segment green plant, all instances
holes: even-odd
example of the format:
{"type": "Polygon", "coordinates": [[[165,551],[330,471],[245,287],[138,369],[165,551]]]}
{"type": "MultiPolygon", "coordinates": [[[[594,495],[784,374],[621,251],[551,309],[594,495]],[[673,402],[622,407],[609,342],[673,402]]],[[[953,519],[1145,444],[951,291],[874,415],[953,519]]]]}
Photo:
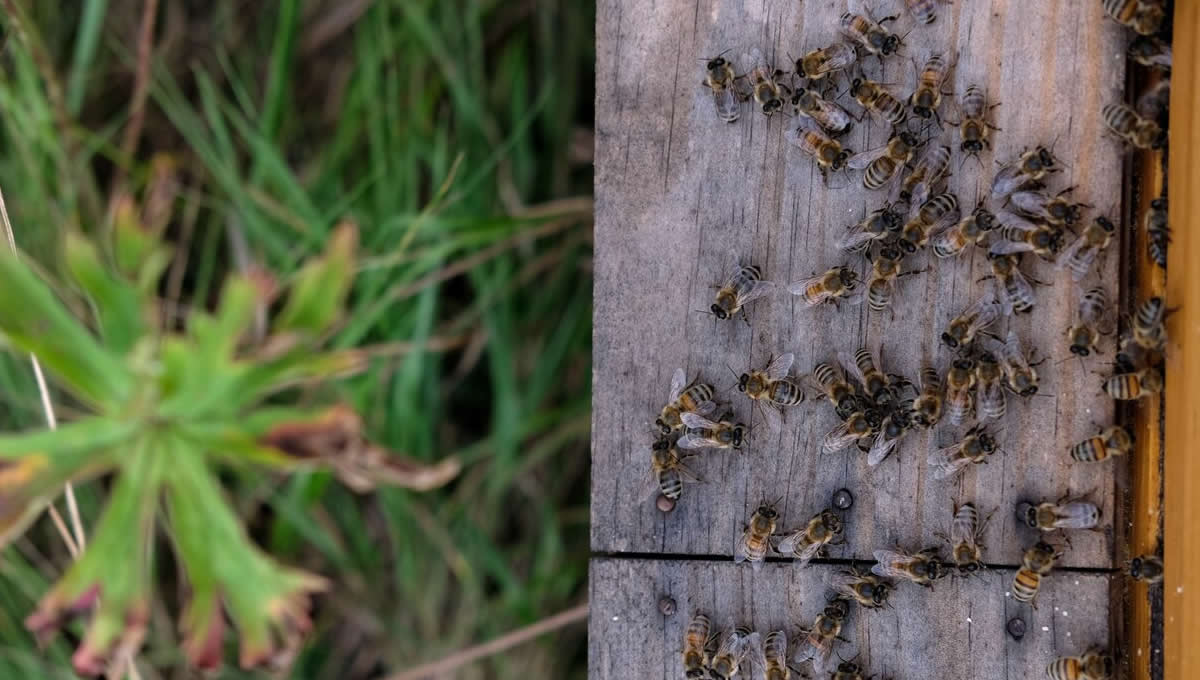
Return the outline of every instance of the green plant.
{"type": "Polygon", "coordinates": [[[162,318],[155,290],[172,256],[154,229],[147,229],[126,204],[118,208],[111,254],[75,232],[65,235],[64,266],[93,314],[90,326],[80,322],[50,286],[12,252],[0,256],[0,330],[14,347],[32,353],[90,414],[56,429],[0,437],[0,539],[6,542],[23,530],[65,483],[112,474],[110,496],[87,548],[25,622],[39,636],[51,635],[69,617],[91,611],[91,621],[72,662],[79,673],[100,674],[113,660],[140,647],[150,618],[155,528],[161,517],[190,592],[181,620],[186,655],[195,666],[213,668],[220,664],[226,614],[240,634],[242,667],[288,665],[309,627],[309,597],[326,586],[323,577],[281,566],[252,543],[214,474],[214,466],[256,464],[285,470],[326,465],[351,487],[364,492],[381,483],[429,490],[456,476],[459,463],[449,458],[431,467],[393,454],[366,440],[361,419],[346,405],[297,407],[270,403],[271,397],[301,385],[311,387],[364,369],[366,357],[357,349],[321,349],[341,314],[355,274],[358,230],[347,223],[333,231],[324,255],[308,262],[284,286],[263,270],[232,276],[224,283],[215,312],[192,310],[183,329],[176,330],[162,318]],[[254,338],[256,319],[282,296],[266,335],[254,338]]]}

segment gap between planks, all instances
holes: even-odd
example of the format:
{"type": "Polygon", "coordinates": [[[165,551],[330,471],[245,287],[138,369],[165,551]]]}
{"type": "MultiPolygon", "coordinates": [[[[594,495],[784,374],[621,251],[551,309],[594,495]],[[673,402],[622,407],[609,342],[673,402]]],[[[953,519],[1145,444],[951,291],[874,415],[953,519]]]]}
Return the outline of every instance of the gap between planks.
{"type": "MultiPolygon", "coordinates": [[[[680,553],[646,552],[617,552],[591,552],[591,559],[611,559],[633,561],[660,562],[668,561],[689,562],[733,563],[733,555],[680,553]]],[[[1122,568],[1110,567],[1056,566],[1053,573],[1114,574],[1122,572],[1122,568]]],[[[809,562],[809,566],[841,566],[848,567],[874,564],[872,560],[837,558],[815,558],[809,562]]],[[[985,568],[994,571],[1017,570],[1021,564],[990,563],[984,562],[985,568]]],[[[766,564],[792,564],[794,560],[787,558],[771,556],[765,559],[766,564]]]]}

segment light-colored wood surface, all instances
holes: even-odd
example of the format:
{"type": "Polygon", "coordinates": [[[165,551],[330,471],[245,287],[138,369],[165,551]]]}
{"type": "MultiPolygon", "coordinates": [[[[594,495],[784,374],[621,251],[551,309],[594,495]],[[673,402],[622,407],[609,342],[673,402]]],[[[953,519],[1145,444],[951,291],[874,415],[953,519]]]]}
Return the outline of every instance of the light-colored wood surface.
{"type": "MultiPolygon", "coordinates": [[[[755,3],[604,0],[598,6],[596,198],[597,202],[592,509],[592,549],[601,554],[644,553],[726,556],[757,502],[782,496],[783,527],[797,526],[826,505],[836,488],[849,488],[857,501],[847,517],[847,543],[829,553],[836,558],[871,558],[871,550],[899,543],[910,548],[936,544],[935,532],[947,530],[953,500],[968,500],[996,513],[984,537],[987,562],[1014,566],[1033,537],[1014,520],[1014,502],[1088,491],[1103,510],[1103,530],[1073,535],[1065,566],[1112,568],[1114,496],[1120,466],[1072,464],[1067,448],[1112,419],[1112,403],[1099,392],[1099,377],[1112,353],[1111,337],[1102,358],[1084,362],[1069,356],[1063,333],[1073,319],[1080,290],[1097,282],[1096,274],[1080,285],[1035,257],[1026,257],[1025,271],[1054,285],[1040,289],[1034,314],[1010,321],[1027,345],[1041,351],[1042,392],[1030,400],[1010,398],[1009,413],[999,425],[1003,454],[949,483],[931,479],[925,460],[931,448],[950,443],[967,429],[944,424],[931,433],[909,436],[891,458],[872,471],[861,454],[818,455],[820,438],[838,423],[828,404],[810,402],[787,412],[781,432],[770,434],[759,428],[744,454],[707,453],[692,466],[707,483],[688,487],[676,511],[664,516],[643,492],[653,435],[648,425],[666,398],[671,374],[678,365],[716,385],[743,420],[752,413],[729,371],[764,365],[771,354],[795,352],[797,373],[862,344],[881,345],[884,369],[914,378],[923,360],[945,370],[952,356],[936,339],[947,322],[983,293],[988,266],[982,252],[947,263],[922,253],[905,262],[905,270],[930,266],[931,271],[900,280],[893,318],[858,307],[808,309],[783,291],[749,307],[750,324],[723,322],[693,311],[711,305],[712,285],[724,280],[735,258],[764,267],[766,278],[786,284],[843,262],[866,272],[863,257],[839,252],[833,243],[844,228],[884,202],[884,194],[863,190],[858,173],[834,175],[827,189],[810,159],[784,141],[785,117],[766,118],[745,105],[736,124],[719,123],[702,80],[702,57],[728,50],[734,58],[756,46],[778,61],[835,40],[844,2],[776,0],[755,3]]],[[[913,64],[935,51],[958,55],[950,83],[957,93],[977,81],[1002,105],[995,110],[994,152],[962,165],[956,149],[950,185],[968,209],[989,186],[996,160],[1007,162],[1027,146],[1050,143],[1070,167],[1050,184],[1055,190],[1078,184],[1075,196],[1114,216],[1121,193],[1121,150],[1104,135],[1099,109],[1123,95],[1125,34],[1096,4],[1023,0],[1002,3],[960,2],[941,6],[937,24],[911,28],[902,57],[889,58],[881,75],[874,59],[865,68],[898,95],[907,95],[914,81],[913,64]]],[[[844,141],[858,151],[883,144],[888,133],[879,123],[865,119],[844,141]]],[[[1102,261],[1106,286],[1115,300],[1116,248],[1102,261]]],[[[874,8],[876,14],[900,12],[899,2],[874,8]]],[[[947,125],[944,138],[957,149],[956,129],[947,125]]],[[[906,33],[913,21],[902,15],[896,31],[906,33]]],[[[946,104],[943,117],[956,119],[956,110],[946,104]]]]}
{"type": "MultiPolygon", "coordinates": [[[[1024,680],[1045,677],[1045,665],[1058,656],[1082,654],[1090,645],[1107,646],[1108,575],[1055,572],[1044,583],[1036,611],[1005,596],[1013,571],[996,569],[976,578],[941,582],[931,592],[911,584],[901,584],[890,600],[893,608],[868,611],[855,607],[841,634],[847,641],[836,645],[834,658],[855,659],[877,678],[973,678],[995,680],[1024,680]],[[1019,642],[1005,633],[1008,620],[1015,617],[1023,619],[1027,632],[1019,642]]],[[[745,624],[758,631],[787,630],[790,640],[800,626],[808,627],[827,602],[824,577],[836,567],[825,566],[796,569],[786,564],[769,564],[758,572],[728,563],[600,558],[593,560],[590,579],[589,676],[592,680],[683,678],[681,655],[684,631],[693,613],[700,610],[711,617],[715,628],[745,624]],[[659,601],[666,596],[674,601],[675,611],[668,616],[660,612],[659,601]]],[[[738,677],[762,678],[762,670],[751,667],[738,677]]],[[[798,668],[812,673],[807,662],[798,668]]]]}

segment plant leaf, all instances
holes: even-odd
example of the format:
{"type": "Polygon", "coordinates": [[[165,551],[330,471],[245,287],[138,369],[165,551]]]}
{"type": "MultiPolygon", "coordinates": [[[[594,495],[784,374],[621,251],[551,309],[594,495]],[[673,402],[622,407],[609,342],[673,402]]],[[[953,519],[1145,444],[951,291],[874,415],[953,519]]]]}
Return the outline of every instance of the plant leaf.
{"type": "Polygon", "coordinates": [[[102,261],[94,245],[82,235],[73,231],[66,234],[65,241],[65,258],[68,269],[75,280],[92,300],[100,328],[100,333],[107,347],[120,356],[125,356],[148,328],[143,314],[142,301],[138,291],[133,285],[111,274],[102,261]]]}
{"type": "Polygon", "coordinates": [[[352,223],[346,222],[334,229],[330,237],[329,246],[324,256],[308,263],[298,272],[291,286],[286,304],[275,321],[275,330],[280,332],[297,331],[313,338],[326,331],[339,317],[355,276],[355,254],[358,238],[357,228],[352,223]]]}

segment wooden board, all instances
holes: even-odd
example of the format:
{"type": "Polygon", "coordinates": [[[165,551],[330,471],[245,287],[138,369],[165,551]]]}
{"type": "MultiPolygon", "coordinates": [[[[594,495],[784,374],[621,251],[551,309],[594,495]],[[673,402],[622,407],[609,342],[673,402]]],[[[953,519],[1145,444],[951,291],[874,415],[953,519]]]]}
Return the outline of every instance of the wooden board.
{"type": "MultiPolygon", "coordinates": [[[[1066,491],[1089,492],[1104,511],[1104,531],[1073,536],[1066,566],[1112,567],[1116,466],[1070,464],[1067,448],[1112,418],[1112,405],[1098,390],[1104,361],[1070,361],[1063,333],[1071,322],[1081,289],[1096,284],[1096,273],[1081,286],[1048,264],[1027,257],[1025,270],[1053,286],[1039,289],[1034,313],[1011,321],[1026,344],[1044,355],[1042,392],[1030,400],[1012,399],[1001,425],[1002,456],[950,483],[932,480],[926,469],[929,448],[949,444],[967,428],[942,425],[932,433],[910,436],[890,459],[871,471],[860,454],[818,455],[819,441],[838,421],[826,404],[806,403],[787,414],[782,431],[768,435],[760,428],[744,455],[708,454],[693,466],[708,484],[689,487],[675,512],[664,517],[643,493],[652,433],[648,425],[665,400],[672,371],[679,365],[719,387],[743,420],[752,415],[730,372],[764,365],[771,354],[795,352],[797,373],[834,358],[834,350],[881,345],[885,370],[913,377],[924,360],[945,370],[952,356],[936,340],[945,324],[983,293],[988,268],[982,251],[949,263],[918,253],[903,268],[931,267],[931,271],[901,280],[892,318],[857,307],[808,309],[783,291],[749,307],[750,325],[693,312],[711,304],[711,285],[725,280],[734,259],[764,267],[767,278],[786,284],[843,262],[866,272],[862,257],[837,251],[834,241],[844,228],[884,202],[883,194],[862,189],[858,173],[834,176],[828,189],[809,158],[783,141],[784,117],[767,118],[744,105],[741,120],[729,126],[716,120],[699,58],[729,49],[734,58],[756,46],[778,61],[835,40],[844,2],[775,0],[754,3],[605,0],[598,5],[595,299],[592,548],[602,554],[730,555],[735,537],[759,500],[782,497],[783,525],[796,526],[827,505],[834,490],[847,487],[857,500],[848,517],[847,544],[830,552],[833,557],[869,558],[872,550],[898,543],[910,548],[935,544],[935,532],[947,529],[953,499],[971,500],[984,510],[998,509],[985,537],[990,563],[1014,565],[1033,538],[1016,524],[1012,508],[1018,499],[1054,499],[1066,491]]],[[[1075,195],[1111,215],[1120,214],[1121,152],[1102,132],[1101,105],[1122,99],[1124,35],[1096,3],[1049,3],[1038,0],[943,4],[937,24],[912,29],[904,53],[921,61],[934,50],[959,55],[951,80],[956,93],[977,81],[999,102],[994,152],[962,166],[956,150],[950,187],[969,208],[989,185],[996,160],[1007,162],[1030,144],[1052,144],[1070,166],[1051,187],[1079,186],[1075,195]]],[[[867,72],[905,96],[915,81],[911,59],[893,57],[881,73],[873,60],[867,72]]],[[[888,132],[875,121],[863,121],[844,141],[857,151],[881,145],[888,132]]],[[[1102,264],[1110,295],[1115,299],[1116,248],[1102,264]]],[[[948,125],[943,135],[957,148],[956,130],[948,125]]],[[[906,33],[913,22],[904,15],[896,31],[906,33]]],[[[900,10],[894,1],[875,14],[900,10]]]]}
{"type": "MultiPolygon", "coordinates": [[[[854,657],[877,677],[910,678],[988,678],[994,680],[1022,680],[1045,677],[1045,665],[1058,656],[1080,654],[1090,645],[1108,646],[1109,576],[1101,574],[1052,573],[1043,586],[1036,611],[1005,596],[1012,577],[1012,570],[999,570],[974,578],[939,583],[932,591],[902,583],[891,597],[892,608],[870,611],[854,608],[835,653],[848,660],[854,657]],[[1005,632],[1008,620],[1022,617],[1027,631],[1019,642],[1005,632]]],[[[693,612],[701,611],[712,617],[714,626],[748,625],[759,631],[786,629],[791,637],[800,626],[809,626],[827,602],[823,578],[832,566],[797,569],[785,564],[768,564],[759,572],[726,563],[660,560],[595,559],[592,564],[590,588],[589,675],[592,680],[682,678],[682,636],[693,612]],[[657,604],[664,596],[673,599],[676,611],[665,617],[657,604]]],[[[762,678],[761,670],[745,673],[746,678],[762,678]]]]}

